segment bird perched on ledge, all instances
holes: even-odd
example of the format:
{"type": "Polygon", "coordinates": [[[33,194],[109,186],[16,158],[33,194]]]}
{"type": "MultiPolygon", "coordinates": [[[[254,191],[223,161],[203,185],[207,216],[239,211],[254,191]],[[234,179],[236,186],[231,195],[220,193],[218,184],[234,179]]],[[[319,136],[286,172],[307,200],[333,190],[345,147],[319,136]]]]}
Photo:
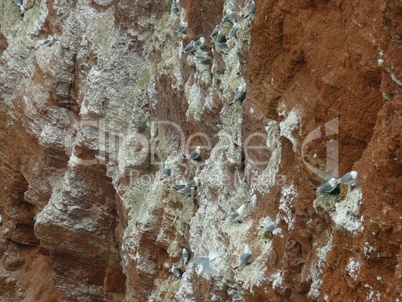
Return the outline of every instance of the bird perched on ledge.
{"type": "Polygon", "coordinates": [[[336,189],[338,185],[338,183],[336,179],[335,178],[331,178],[331,179],[316,189],[317,192],[322,193],[330,193],[336,189]]]}
{"type": "Polygon", "coordinates": [[[198,160],[200,156],[201,152],[201,147],[199,146],[197,146],[196,149],[189,154],[187,155],[182,155],[186,158],[194,160],[198,160]]]}
{"type": "Polygon", "coordinates": [[[252,252],[250,246],[247,244],[246,244],[244,249],[244,253],[241,255],[240,260],[240,264],[237,266],[233,268],[236,269],[242,266],[251,262],[250,259],[251,261],[252,252]]]}
{"type": "Polygon", "coordinates": [[[185,187],[186,185],[187,184],[183,181],[181,180],[179,181],[173,185],[168,188],[175,190],[179,190],[185,187]]]}
{"type": "Polygon", "coordinates": [[[337,184],[347,184],[348,186],[348,192],[350,192],[351,188],[352,187],[356,185],[358,176],[358,172],[354,171],[352,171],[347,173],[337,180],[337,184]]]}
{"type": "Polygon", "coordinates": [[[164,168],[160,180],[163,180],[167,178],[171,175],[171,168],[169,168],[168,164],[165,162],[164,168]]]}
{"type": "Polygon", "coordinates": [[[234,212],[227,218],[231,219],[233,221],[241,223],[242,220],[244,215],[244,211],[246,206],[246,204],[243,204],[234,212]]]}
{"type": "Polygon", "coordinates": [[[235,95],[232,103],[229,104],[231,105],[240,102],[240,103],[244,101],[246,97],[247,91],[246,87],[246,83],[244,83],[235,89],[235,95]]]}
{"type": "Polygon", "coordinates": [[[179,27],[175,32],[175,33],[177,36],[181,34],[185,34],[187,29],[187,22],[181,22],[180,26],[179,27]]]}
{"type": "Polygon", "coordinates": [[[266,226],[261,225],[260,227],[264,232],[264,236],[267,238],[271,239],[273,234],[273,232],[276,228],[277,227],[277,223],[272,223],[266,226]]]}
{"type": "Polygon", "coordinates": [[[254,15],[256,11],[256,8],[254,0],[251,0],[248,7],[248,14],[244,17],[245,19],[251,16],[255,16],[254,15]]]}
{"type": "Polygon", "coordinates": [[[183,272],[179,269],[173,265],[172,265],[171,269],[168,271],[171,272],[175,277],[180,278],[181,278],[183,274],[183,272]]]}
{"type": "Polygon", "coordinates": [[[186,184],[187,187],[197,187],[198,185],[198,177],[194,177],[193,179],[189,180],[186,184]]]}
{"type": "Polygon", "coordinates": [[[336,181],[338,182],[336,183],[341,184],[346,184],[352,186],[353,186],[356,184],[358,176],[358,172],[354,171],[352,171],[347,173],[336,181]]]}
{"type": "Polygon", "coordinates": [[[189,251],[185,248],[183,248],[182,251],[182,257],[183,265],[186,265],[188,262],[191,256],[189,251]]]}

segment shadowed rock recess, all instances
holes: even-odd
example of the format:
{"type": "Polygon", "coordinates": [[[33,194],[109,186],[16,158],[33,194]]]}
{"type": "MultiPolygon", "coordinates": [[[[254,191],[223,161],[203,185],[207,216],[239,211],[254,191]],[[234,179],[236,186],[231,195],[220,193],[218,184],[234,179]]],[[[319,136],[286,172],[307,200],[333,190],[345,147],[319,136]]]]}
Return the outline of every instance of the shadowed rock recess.
{"type": "Polygon", "coordinates": [[[402,301],[402,2],[398,0],[255,0],[256,13],[250,12],[251,0],[6,0],[0,6],[0,301],[6,301],[298,301],[402,301]],[[316,193],[314,189],[332,177],[338,178],[352,170],[359,171],[358,184],[349,191],[344,183],[331,194],[316,193]],[[209,255],[211,268],[200,273],[192,258],[209,255]],[[185,53],[184,47],[203,36],[206,42],[185,53]],[[197,145],[202,147],[199,159],[187,158],[197,145]],[[182,249],[190,251],[190,261],[182,263],[182,249]],[[211,33],[218,23],[221,31],[211,38],[211,33]],[[192,181],[177,191],[171,186],[192,181]],[[229,217],[237,208],[241,218],[229,217]]]}

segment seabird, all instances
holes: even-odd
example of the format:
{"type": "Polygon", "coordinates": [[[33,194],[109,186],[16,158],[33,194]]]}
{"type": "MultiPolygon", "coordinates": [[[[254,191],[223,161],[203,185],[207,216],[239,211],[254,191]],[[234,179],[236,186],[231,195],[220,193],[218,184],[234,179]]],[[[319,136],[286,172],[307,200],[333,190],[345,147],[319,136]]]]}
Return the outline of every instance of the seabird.
{"type": "Polygon", "coordinates": [[[348,194],[351,190],[351,187],[355,186],[357,182],[358,174],[358,172],[354,171],[352,171],[347,173],[339,179],[337,180],[337,184],[347,184],[348,186],[348,194]]]}
{"type": "Polygon", "coordinates": [[[170,175],[171,177],[171,168],[168,167],[167,162],[165,162],[163,172],[162,170],[162,175],[160,179],[161,180],[163,180],[169,177],[170,175]]]}
{"type": "Polygon", "coordinates": [[[185,248],[183,248],[182,251],[182,257],[183,265],[186,265],[188,262],[191,256],[189,251],[185,248]]]}
{"type": "Polygon", "coordinates": [[[266,226],[262,226],[262,225],[259,227],[263,229],[265,233],[270,233],[272,234],[275,229],[276,229],[277,225],[276,223],[272,223],[266,226]]]}
{"type": "Polygon", "coordinates": [[[14,0],[14,4],[17,6],[21,5],[22,4],[22,0],[14,0]]]}
{"type": "Polygon", "coordinates": [[[187,27],[187,22],[181,22],[181,24],[178,29],[177,29],[175,33],[177,36],[183,33],[186,33],[187,27]]]}
{"type": "Polygon", "coordinates": [[[184,51],[185,52],[190,52],[194,51],[196,47],[195,48],[195,43],[193,40],[191,41],[185,46],[184,51]]]}
{"type": "Polygon", "coordinates": [[[190,197],[192,194],[192,189],[191,187],[185,186],[185,187],[178,190],[178,192],[186,196],[186,197],[190,197]]]}
{"type": "Polygon", "coordinates": [[[199,39],[194,42],[195,47],[198,48],[202,48],[200,47],[204,46],[205,42],[205,39],[202,35],[199,39]]]}
{"type": "Polygon", "coordinates": [[[25,10],[24,6],[21,4],[20,4],[18,9],[18,13],[22,15],[23,13],[24,15],[25,10]]]}
{"type": "Polygon", "coordinates": [[[198,268],[197,274],[199,275],[203,272],[216,276],[219,276],[219,273],[215,269],[211,267],[210,261],[214,260],[218,255],[215,253],[210,252],[210,253],[208,257],[204,256],[200,256],[192,260],[190,263],[194,263],[199,265],[199,270],[198,268]]]}
{"type": "Polygon", "coordinates": [[[175,190],[179,190],[184,188],[185,186],[186,188],[186,183],[182,181],[180,181],[169,188],[171,188],[171,189],[175,190]]]}
{"type": "Polygon", "coordinates": [[[183,272],[179,269],[173,265],[172,265],[171,269],[168,271],[171,272],[175,277],[180,278],[181,278],[183,274],[183,272]]]}
{"type": "Polygon", "coordinates": [[[331,178],[331,179],[316,189],[317,192],[324,193],[329,193],[335,190],[335,189],[338,185],[337,180],[335,178],[331,178]]]}
{"type": "Polygon", "coordinates": [[[271,236],[272,238],[273,232],[277,227],[277,224],[276,223],[272,223],[266,226],[261,225],[260,227],[264,232],[264,236],[269,238],[270,240],[271,236]]]}
{"type": "Polygon", "coordinates": [[[251,262],[250,260],[252,255],[252,252],[250,246],[247,244],[246,244],[244,249],[244,253],[241,255],[240,260],[240,264],[237,266],[233,268],[236,269],[242,266],[251,262]]]}
{"type": "Polygon", "coordinates": [[[242,220],[244,215],[244,211],[246,206],[245,204],[242,204],[239,208],[228,217],[230,219],[233,221],[238,222],[240,223],[242,220]]]}
{"type": "Polygon", "coordinates": [[[221,30],[218,30],[218,32],[215,37],[215,43],[224,42],[228,41],[227,40],[224,34],[223,34],[221,30]]]}
{"type": "Polygon", "coordinates": [[[255,0],[251,0],[249,4],[248,11],[248,15],[247,15],[243,18],[249,18],[247,17],[252,16],[254,15],[256,11],[256,7],[254,1],[255,0]]]}
{"type": "Polygon", "coordinates": [[[220,31],[220,25],[218,24],[213,30],[210,36],[211,39],[217,36],[219,31],[220,31]]]}
{"type": "Polygon", "coordinates": [[[176,13],[180,12],[179,11],[179,1],[177,0],[172,0],[171,3],[171,12],[176,13]]]}
{"type": "Polygon", "coordinates": [[[202,63],[206,63],[212,60],[211,59],[209,56],[208,52],[200,50],[196,50],[198,51],[196,52],[194,58],[195,60],[200,62],[202,63]]]}
{"type": "Polygon", "coordinates": [[[236,37],[237,31],[238,31],[240,27],[239,23],[235,23],[231,30],[229,34],[229,38],[231,38],[236,37]]]}
{"type": "Polygon", "coordinates": [[[187,182],[186,186],[189,187],[197,187],[198,185],[198,177],[194,177],[193,179],[187,182]]]}
{"type": "Polygon", "coordinates": [[[195,160],[199,159],[201,152],[201,147],[199,146],[197,146],[196,149],[189,154],[185,156],[186,158],[190,159],[195,160]]]}
{"type": "Polygon", "coordinates": [[[224,21],[228,21],[227,20],[233,24],[237,23],[236,18],[234,13],[231,9],[227,9],[226,11],[226,15],[224,19],[224,21]]]}
{"type": "Polygon", "coordinates": [[[352,186],[353,186],[356,184],[358,176],[358,172],[354,171],[353,171],[346,173],[346,174],[337,180],[337,184],[346,184],[352,186]]]}
{"type": "Polygon", "coordinates": [[[248,204],[252,203],[251,204],[255,205],[255,204],[257,200],[257,195],[254,193],[249,199],[246,203],[248,204]]]}
{"type": "Polygon", "coordinates": [[[55,38],[51,35],[49,35],[47,39],[45,39],[42,43],[42,45],[47,45],[51,46],[54,39],[55,38]]]}
{"type": "Polygon", "coordinates": [[[245,100],[247,92],[246,87],[246,83],[243,83],[243,84],[236,88],[235,95],[233,100],[231,104],[230,102],[230,105],[234,104],[238,102],[243,102],[245,100]]]}
{"type": "Polygon", "coordinates": [[[227,53],[228,55],[229,49],[226,42],[217,42],[216,41],[215,46],[217,49],[217,50],[226,55],[227,53]]]}
{"type": "Polygon", "coordinates": [[[0,225],[1,225],[3,220],[2,215],[0,215],[0,225]]]}
{"type": "Polygon", "coordinates": [[[232,302],[241,301],[243,301],[243,297],[242,297],[240,292],[238,292],[233,296],[232,301],[232,302]]]}

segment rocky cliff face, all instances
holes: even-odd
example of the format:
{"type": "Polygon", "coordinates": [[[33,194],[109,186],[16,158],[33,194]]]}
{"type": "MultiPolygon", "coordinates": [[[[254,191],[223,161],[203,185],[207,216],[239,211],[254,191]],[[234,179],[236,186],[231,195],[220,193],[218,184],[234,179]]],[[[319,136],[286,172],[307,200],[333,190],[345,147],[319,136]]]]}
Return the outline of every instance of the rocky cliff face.
{"type": "Polygon", "coordinates": [[[248,16],[249,1],[140,0],[42,1],[24,0],[20,7],[10,0],[2,2],[0,44],[0,137],[0,298],[6,301],[227,301],[241,296],[244,301],[399,301],[402,297],[401,209],[402,183],[402,22],[402,2],[398,0],[322,1],[289,1],[255,0],[256,14],[248,16]],[[341,185],[339,195],[316,195],[314,189],[331,176],[338,177],[351,170],[359,171],[359,185],[348,193],[346,185],[341,185]],[[212,251],[219,255],[210,263],[220,274],[197,273],[197,265],[181,263],[181,250],[186,247],[194,257],[205,256],[212,251]],[[170,188],[173,184],[198,177],[198,188],[188,197],[170,188]],[[183,52],[184,46],[201,36],[205,37],[204,53],[183,52]],[[252,248],[252,263],[235,270],[246,243],[252,248]],[[246,202],[245,213],[241,223],[230,221],[227,216],[246,202]],[[248,90],[244,102],[231,103],[243,82],[248,90]],[[227,43],[219,43],[209,35],[218,23],[227,43]],[[201,157],[198,162],[184,157],[200,145],[201,157]],[[180,280],[168,271],[173,264],[185,272],[180,280]],[[278,224],[272,234],[264,234],[260,225],[278,224]],[[171,176],[161,180],[165,164],[172,169],[171,176]],[[187,22],[187,33],[175,33],[182,22],[187,22]],[[240,28],[232,37],[233,21],[230,9],[240,28]]]}

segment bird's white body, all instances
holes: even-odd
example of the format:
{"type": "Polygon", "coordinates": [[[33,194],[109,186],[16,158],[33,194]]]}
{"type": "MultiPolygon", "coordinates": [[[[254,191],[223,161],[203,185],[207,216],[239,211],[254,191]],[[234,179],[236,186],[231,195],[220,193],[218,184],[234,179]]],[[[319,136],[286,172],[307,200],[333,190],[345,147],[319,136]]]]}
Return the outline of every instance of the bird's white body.
{"type": "Polygon", "coordinates": [[[277,225],[276,223],[272,223],[266,226],[260,226],[264,231],[265,232],[270,233],[272,234],[275,229],[276,229],[277,225]]]}
{"type": "Polygon", "coordinates": [[[244,83],[237,87],[236,89],[234,98],[232,104],[235,103],[239,102],[243,102],[246,97],[247,90],[246,87],[246,83],[244,83]]]}
{"type": "Polygon", "coordinates": [[[251,258],[252,254],[251,248],[247,243],[244,248],[244,253],[241,255],[240,260],[240,264],[234,268],[236,269],[248,263],[250,263],[251,258]]]}
{"type": "Polygon", "coordinates": [[[211,267],[210,262],[214,259],[205,256],[201,256],[192,260],[190,263],[194,263],[199,265],[199,267],[197,271],[198,276],[199,275],[203,272],[213,275],[218,276],[219,274],[215,269],[211,267]]]}
{"type": "Polygon", "coordinates": [[[220,30],[220,26],[218,23],[214,29],[211,34],[210,37],[213,38],[216,36],[217,36],[217,35],[220,30]]]}
{"type": "Polygon", "coordinates": [[[201,151],[201,147],[199,146],[197,146],[195,150],[186,156],[187,158],[192,159],[194,160],[199,158],[201,151]]]}
{"type": "Polygon", "coordinates": [[[159,179],[162,180],[169,177],[171,174],[171,167],[170,169],[168,165],[165,161],[164,167],[161,178],[159,179]]]}
{"type": "Polygon", "coordinates": [[[25,9],[23,5],[21,4],[20,4],[18,9],[18,13],[22,15],[23,14],[25,13],[25,9]]]}
{"type": "Polygon", "coordinates": [[[227,9],[226,12],[226,19],[233,24],[235,24],[237,22],[236,19],[234,12],[231,9],[227,9]]]}
{"type": "Polygon", "coordinates": [[[322,185],[316,189],[318,191],[316,192],[328,193],[332,192],[337,186],[338,184],[337,180],[335,178],[331,178],[330,180],[322,185]]]}
{"type": "Polygon", "coordinates": [[[240,27],[239,23],[235,23],[229,34],[229,38],[232,38],[236,36],[237,32],[238,31],[240,27]]]}
{"type": "Polygon", "coordinates": [[[195,47],[199,49],[203,47],[205,43],[205,38],[201,36],[198,40],[194,42],[195,47]]]}
{"type": "Polygon", "coordinates": [[[185,248],[183,248],[182,251],[182,260],[184,265],[186,265],[188,262],[190,258],[190,252],[185,248]]]}
{"type": "Polygon", "coordinates": [[[358,172],[354,171],[352,171],[347,173],[336,181],[339,185],[341,183],[353,186],[356,184],[358,176],[358,172]]]}
{"type": "Polygon", "coordinates": [[[244,204],[243,204],[234,212],[228,217],[231,219],[233,220],[231,221],[241,222],[244,216],[244,213],[246,205],[244,204]]]}
{"type": "Polygon", "coordinates": [[[194,177],[193,179],[188,182],[187,182],[186,186],[189,187],[197,187],[198,185],[198,177],[194,177]]]}
{"type": "Polygon", "coordinates": [[[181,277],[183,273],[180,269],[176,268],[173,264],[170,270],[169,270],[175,277],[180,278],[181,278],[181,277]]]}

